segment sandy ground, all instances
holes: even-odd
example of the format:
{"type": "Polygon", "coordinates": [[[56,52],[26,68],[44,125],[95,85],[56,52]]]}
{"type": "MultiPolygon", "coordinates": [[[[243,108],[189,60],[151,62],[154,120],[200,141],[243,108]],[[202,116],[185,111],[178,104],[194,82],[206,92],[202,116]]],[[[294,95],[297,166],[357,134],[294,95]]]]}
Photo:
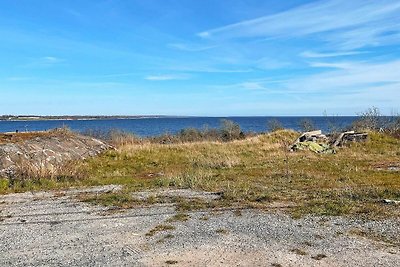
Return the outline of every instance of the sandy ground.
{"type": "MultiPolygon", "coordinates": [[[[14,194],[0,197],[0,266],[400,266],[400,221],[395,219],[382,221],[363,221],[341,217],[327,218],[311,216],[296,220],[291,218],[278,210],[270,211],[243,210],[239,213],[231,210],[190,212],[188,221],[165,222],[176,213],[172,204],[130,209],[123,212],[111,212],[105,208],[80,202],[75,197],[81,190],[73,190],[61,193],[49,192],[14,194]],[[151,236],[146,235],[154,226],[173,225],[175,229],[161,231],[151,236]]],[[[115,190],[115,187],[90,188],[91,192],[115,190]]]]}

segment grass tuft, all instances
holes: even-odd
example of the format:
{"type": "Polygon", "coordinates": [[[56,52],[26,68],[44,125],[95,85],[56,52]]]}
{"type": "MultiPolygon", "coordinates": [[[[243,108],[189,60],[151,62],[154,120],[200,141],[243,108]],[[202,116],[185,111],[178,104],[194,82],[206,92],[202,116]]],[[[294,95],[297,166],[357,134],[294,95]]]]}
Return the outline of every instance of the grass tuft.
{"type": "Polygon", "coordinates": [[[158,225],[152,229],[148,232],[147,231],[146,236],[153,236],[159,232],[167,231],[172,230],[176,229],[174,228],[176,227],[172,225],[168,225],[160,224],[162,225],[158,225]]]}

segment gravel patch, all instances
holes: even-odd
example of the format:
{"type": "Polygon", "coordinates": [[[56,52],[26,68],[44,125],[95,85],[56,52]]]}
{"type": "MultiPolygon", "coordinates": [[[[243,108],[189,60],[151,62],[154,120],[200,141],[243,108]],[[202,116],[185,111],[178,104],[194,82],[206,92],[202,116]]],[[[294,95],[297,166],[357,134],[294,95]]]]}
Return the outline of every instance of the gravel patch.
{"type": "MultiPolygon", "coordinates": [[[[107,208],[80,202],[74,197],[78,191],[71,191],[61,195],[57,192],[43,193],[40,198],[32,197],[27,193],[4,196],[0,197],[0,266],[202,266],[280,266],[350,266],[400,266],[400,221],[396,219],[373,221],[362,220],[339,217],[324,217],[308,216],[301,219],[294,219],[278,210],[273,212],[254,210],[210,210],[187,212],[186,220],[170,220],[176,213],[174,206],[168,205],[157,205],[131,209],[118,213],[106,213],[107,208]],[[150,236],[145,234],[159,225],[173,225],[150,236]]],[[[106,188],[98,187],[88,190],[102,190],[106,188]]]]}
{"type": "Polygon", "coordinates": [[[216,200],[220,199],[221,197],[221,193],[215,192],[211,192],[199,191],[188,189],[159,189],[157,190],[138,192],[133,193],[133,197],[140,200],[146,200],[151,197],[172,198],[176,198],[176,197],[188,199],[200,199],[205,201],[216,200]]]}

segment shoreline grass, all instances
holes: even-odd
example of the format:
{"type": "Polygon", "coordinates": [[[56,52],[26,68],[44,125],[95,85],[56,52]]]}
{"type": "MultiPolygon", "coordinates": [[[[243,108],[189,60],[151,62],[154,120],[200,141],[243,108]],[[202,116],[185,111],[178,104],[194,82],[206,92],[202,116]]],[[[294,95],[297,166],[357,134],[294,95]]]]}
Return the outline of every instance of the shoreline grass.
{"type": "Polygon", "coordinates": [[[42,190],[95,185],[118,184],[124,185],[123,196],[108,196],[115,199],[104,199],[103,203],[109,201],[118,206],[129,207],[132,200],[129,196],[130,192],[166,187],[223,192],[222,202],[226,205],[233,203],[263,207],[275,201],[296,203],[297,207],[290,210],[295,217],[310,213],[322,215],[344,215],[348,214],[373,217],[400,217],[400,212],[396,207],[381,203],[382,199],[400,199],[400,172],[382,168],[387,165],[400,164],[400,140],[385,134],[371,132],[368,142],[362,143],[354,143],[340,149],[338,153],[326,155],[305,151],[288,153],[285,144],[296,139],[298,133],[286,129],[273,132],[228,142],[214,141],[206,141],[171,144],[145,143],[120,145],[116,150],[108,151],[96,157],[77,163],[86,176],[78,179],[39,179],[32,181],[20,181],[10,187],[4,179],[0,181],[0,194],[33,190],[42,190]]]}

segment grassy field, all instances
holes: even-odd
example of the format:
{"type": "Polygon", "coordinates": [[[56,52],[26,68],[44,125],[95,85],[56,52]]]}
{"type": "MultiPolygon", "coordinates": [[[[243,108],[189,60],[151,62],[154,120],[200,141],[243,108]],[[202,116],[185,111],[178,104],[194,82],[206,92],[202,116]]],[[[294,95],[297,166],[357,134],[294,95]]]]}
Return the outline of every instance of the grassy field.
{"type": "MultiPolygon", "coordinates": [[[[78,177],[59,177],[55,179],[39,179],[32,181],[17,182],[12,187],[4,179],[0,184],[0,193],[91,185],[118,184],[125,185],[123,192],[90,197],[84,200],[110,205],[129,207],[139,202],[131,197],[132,191],[163,187],[184,188],[221,192],[223,197],[216,205],[228,206],[233,205],[267,208],[272,202],[289,203],[295,205],[290,211],[295,217],[310,213],[325,215],[359,215],[371,217],[400,217],[399,206],[383,204],[382,199],[400,200],[400,174],[398,170],[389,170],[390,166],[400,166],[400,140],[382,134],[372,133],[366,143],[354,143],[347,147],[340,148],[336,154],[318,154],[308,151],[288,152],[287,147],[297,137],[298,133],[284,130],[230,142],[200,142],[176,144],[157,144],[144,142],[140,144],[125,144],[114,150],[75,165],[82,174],[78,177]]],[[[188,206],[203,207],[200,203],[182,203],[182,207],[188,206]]]]}

